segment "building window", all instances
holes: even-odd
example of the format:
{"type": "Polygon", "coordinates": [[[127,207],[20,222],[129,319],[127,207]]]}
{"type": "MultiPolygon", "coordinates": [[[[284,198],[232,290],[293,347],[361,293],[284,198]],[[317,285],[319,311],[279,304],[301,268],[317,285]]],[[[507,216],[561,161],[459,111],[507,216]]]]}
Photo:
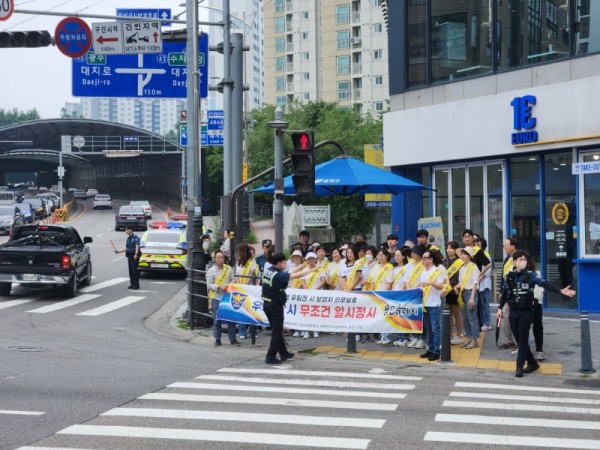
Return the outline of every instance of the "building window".
{"type": "Polygon", "coordinates": [[[279,53],[280,52],[285,52],[286,45],[285,42],[285,38],[281,37],[277,37],[279,38],[275,38],[275,51],[279,53]]]}
{"type": "Polygon", "coordinates": [[[276,80],[276,90],[277,92],[281,92],[285,91],[285,78],[283,77],[277,77],[276,80]]]}
{"type": "Polygon", "coordinates": [[[276,97],[276,103],[277,105],[281,105],[285,104],[285,97],[276,97]]]}
{"type": "Polygon", "coordinates": [[[342,49],[346,49],[350,48],[350,32],[349,30],[346,30],[342,31],[338,31],[337,34],[337,48],[338,50],[342,49]]]}
{"type": "Polygon", "coordinates": [[[305,60],[309,60],[310,58],[310,53],[308,52],[303,52],[302,55],[302,59],[305,60]]]}
{"type": "Polygon", "coordinates": [[[336,24],[340,25],[341,24],[345,24],[350,23],[350,6],[348,5],[342,5],[340,6],[336,6],[336,24]]]}
{"type": "Polygon", "coordinates": [[[301,19],[306,20],[308,20],[309,16],[309,12],[307,11],[302,11],[301,14],[301,19]]]}
{"type": "Polygon", "coordinates": [[[309,37],[309,32],[302,32],[302,38],[303,40],[307,40],[309,37]]]}
{"type": "Polygon", "coordinates": [[[351,98],[351,85],[349,81],[345,81],[341,82],[338,82],[337,85],[338,100],[346,100],[351,98]]]}
{"type": "Polygon", "coordinates": [[[374,84],[377,85],[383,85],[383,76],[381,75],[377,75],[375,76],[374,77],[374,84]]]}
{"type": "Polygon", "coordinates": [[[373,58],[377,60],[379,59],[383,59],[383,50],[381,49],[377,49],[379,50],[374,50],[374,54],[373,58]]]}
{"type": "Polygon", "coordinates": [[[277,57],[276,60],[276,72],[281,72],[285,71],[286,66],[284,57],[277,57]]]}
{"type": "Polygon", "coordinates": [[[303,100],[310,100],[310,93],[308,92],[304,92],[303,95],[303,100]]]}
{"type": "Polygon", "coordinates": [[[372,3],[374,7],[380,7],[382,2],[381,0],[372,0],[372,3]]]}
{"type": "Polygon", "coordinates": [[[382,102],[375,102],[373,107],[375,112],[383,112],[384,110],[384,103],[382,102]]]}
{"type": "Polygon", "coordinates": [[[274,19],[275,25],[275,32],[277,33],[281,33],[285,32],[285,18],[281,17],[278,17],[274,19]]]}
{"type": "Polygon", "coordinates": [[[280,13],[285,11],[285,0],[275,0],[275,12],[276,12],[280,13]]]}
{"type": "Polygon", "coordinates": [[[308,72],[303,72],[302,77],[303,75],[303,80],[309,80],[310,78],[310,73],[308,72]]]}
{"type": "Polygon", "coordinates": [[[337,64],[336,65],[336,74],[339,75],[345,75],[350,74],[350,68],[351,70],[350,62],[350,58],[349,54],[344,56],[338,56],[336,59],[337,64]]]}
{"type": "Polygon", "coordinates": [[[372,32],[375,33],[381,33],[382,31],[382,24],[380,23],[376,23],[372,25],[372,32]]]}

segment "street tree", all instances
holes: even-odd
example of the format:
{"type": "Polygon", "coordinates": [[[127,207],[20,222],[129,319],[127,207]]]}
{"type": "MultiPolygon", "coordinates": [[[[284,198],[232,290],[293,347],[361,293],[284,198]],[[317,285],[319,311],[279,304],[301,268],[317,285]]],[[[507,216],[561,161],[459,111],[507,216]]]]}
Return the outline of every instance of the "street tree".
{"type": "Polygon", "coordinates": [[[0,108],[0,127],[27,121],[40,119],[40,116],[38,112],[35,108],[31,110],[25,111],[21,111],[16,108],[14,108],[11,110],[0,108]]]}

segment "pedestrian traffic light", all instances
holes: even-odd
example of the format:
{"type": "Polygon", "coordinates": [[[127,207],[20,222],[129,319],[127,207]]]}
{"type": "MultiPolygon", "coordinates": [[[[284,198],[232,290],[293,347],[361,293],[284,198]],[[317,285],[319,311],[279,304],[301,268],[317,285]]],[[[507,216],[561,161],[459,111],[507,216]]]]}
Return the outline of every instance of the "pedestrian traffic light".
{"type": "Polygon", "coordinates": [[[53,39],[48,31],[42,30],[44,31],[26,31],[4,32],[0,32],[0,48],[19,47],[45,47],[53,44],[53,39]]]}
{"type": "Polygon", "coordinates": [[[292,162],[294,170],[294,174],[292,178],[295,190],[297,194],[313,194],[315,187],[314,143],[314,131],[295,131],[291,133],[294,148],[294,152],[292,156],[292,162]]]}

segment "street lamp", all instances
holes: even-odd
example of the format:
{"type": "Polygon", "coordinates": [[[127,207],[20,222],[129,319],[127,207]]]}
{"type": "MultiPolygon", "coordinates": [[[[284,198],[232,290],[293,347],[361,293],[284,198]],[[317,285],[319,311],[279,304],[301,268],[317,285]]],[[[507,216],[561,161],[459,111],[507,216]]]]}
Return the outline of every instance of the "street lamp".
{"type": "Polygon", "coordinates": [[[283,140],[284,130],[288,127],[289,123],[283,120],[283,110],[278,106],[275,111],[274,117],[274,121],[268,123],[269,127],[274,129],[274,163],[274,201],[273,205],[275,233],[275,245],[276,251],[283,252],[283,195],[284,191],[283,174],[283,140]]]}

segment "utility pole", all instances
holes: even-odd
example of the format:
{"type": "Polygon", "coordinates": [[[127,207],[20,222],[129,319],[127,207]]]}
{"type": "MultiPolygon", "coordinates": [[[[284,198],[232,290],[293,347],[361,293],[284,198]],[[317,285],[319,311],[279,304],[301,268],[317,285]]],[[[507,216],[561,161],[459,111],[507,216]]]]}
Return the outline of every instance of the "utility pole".
{"type": "Polygon", "coordinates": [[[274,128],[274,149],[275,153],[274,158],[274,201],[273,205],[274,215],[275,237],[275,248],[277,252],[283,252],[283,195],[284,191],[283,174],[283,142],[284,130],[290,125],[283,120],[283,110],[278,106],[275,111],[274,117],[274,121],[269,122],[269,127],[274,128]]]}

